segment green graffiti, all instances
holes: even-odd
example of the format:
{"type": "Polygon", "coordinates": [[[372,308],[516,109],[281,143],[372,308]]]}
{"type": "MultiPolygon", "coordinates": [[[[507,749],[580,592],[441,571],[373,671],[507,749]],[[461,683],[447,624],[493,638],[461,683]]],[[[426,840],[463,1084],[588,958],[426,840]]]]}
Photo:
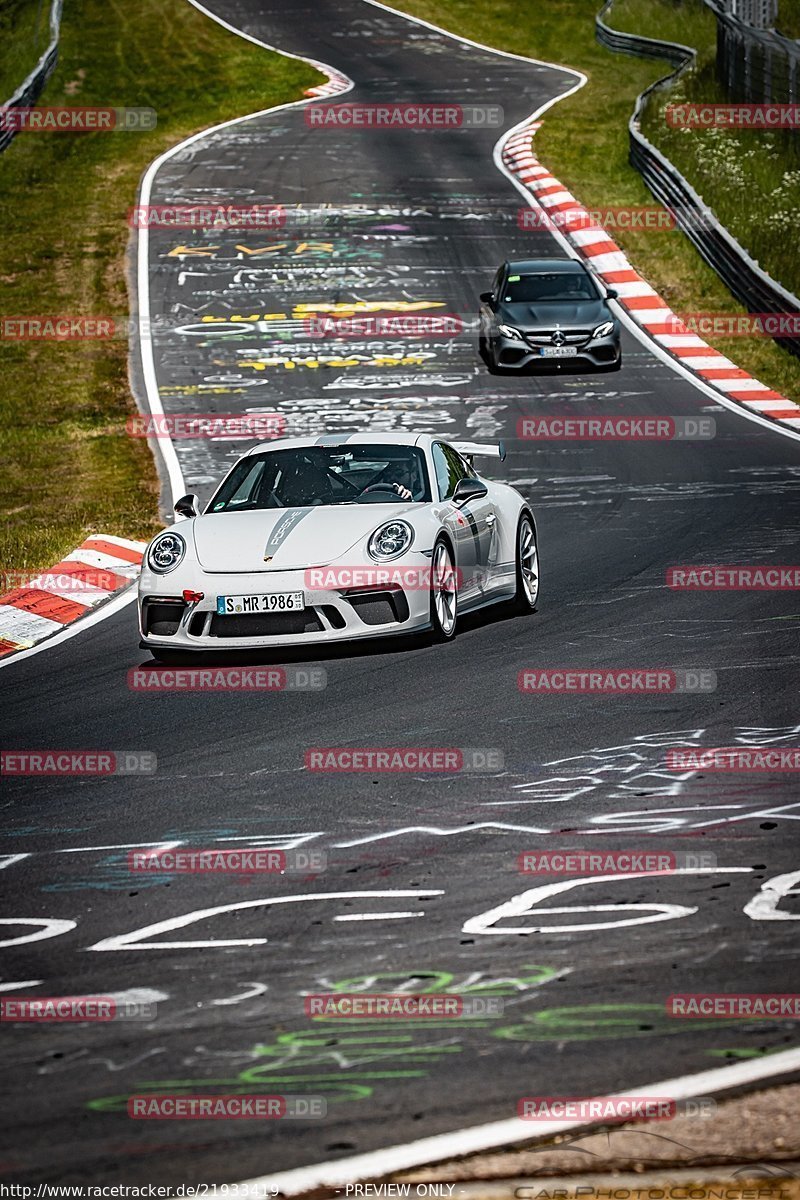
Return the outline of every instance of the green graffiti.
{"type": "MultiPolygon", "coordinates": [[[[386,1021],[347,1021],[347,1029],[338,1029],[336,1038],[319,1026],[280,1034],[274,1042],[254,1045],[250,1053],[256,1061],[231,1078],[209,1078],[147,1080],[136,1085],[132,1094],[256,1094],[313,1089],[325,1093],[330,1103],[365,1099],[372,1095],[375,1081],[428,1077],[428,1064],[442,1056],[462,1052],[462,1046],[454,1041],[426,1046],[413,1046],[413,1035],[419,1032],[419,1021],[413,1031],[396,1030],[396,1026],[416,1023],[392,1021],[392,1032],[386,1032],[386,1021]],[[399,1058],[417,1065],[402,1068],[376,1069],[372,1064],[399,1058]],[[333,1070],[309,1072],[303,1068],[328,1063],[333,1070]],[[346,1082],[335,1076],[334,1071],[347,1071],[346,1082]]],[[[125,1111],[130,1093],[93,1099],[87,1106],[94,1111],[110,1112],[125,1111]]],[[[435,1027],[445,1029],[452,1035],[456,1032],[452,1020],[425,1023],[425,1028],[435,1027]]]]}
{"type": "Polygon", "coordinates": [[[733,1025],[740,1025],[750,1018],[731,1018],[719,1020],[685,1020],[668,1016],[662,1004],[626,1003],[550,1008],[526,1015],[522,1023],[493,1030],[493,1037],[515,1041],[585,1041],[604,1039],[659,1036],[713,1029],[733,1025]]]}
{"type": "Polygon", "coordinates": [[[358,976],[325,984],[334,992],[388,991],[399,995],[406,991],[412,991],[417,994],[431,994],[448,993],[462,995],[480,993],[486,995],[510,995],[545,983],[561,974],[557,969],[543,965],[525,964],[519,969],[532,974],[482,979],[482,973],[476,972],[457,983],[454,973],[438,970],[421,970],[417,972],[390,972],[358,976]],[[398,982],[409,984],[409,988],[398,987],[398,982]]]}

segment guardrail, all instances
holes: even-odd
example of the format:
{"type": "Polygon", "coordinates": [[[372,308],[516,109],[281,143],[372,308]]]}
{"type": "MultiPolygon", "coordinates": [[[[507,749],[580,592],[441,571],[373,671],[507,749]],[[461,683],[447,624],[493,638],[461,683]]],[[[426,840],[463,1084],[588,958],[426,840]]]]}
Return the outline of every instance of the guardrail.
{"type": "MultiPolygon", "coordinates": [[[[58,46],[63,0],[52,0],[50,12],[50,31],[51,41],[34,68],[15,92],[0,108],[28,108],[33,106],[56,67],[58,55],[58,46]]],[[[0,152],[6,149],[18,131],[14,129],[0,128],[0,152]]]]}
{"type": "MultiPolygon", "coordinates": [[[[651,85],[638,96],[629,124],[629,159],[655,197],[673,213],[676,223],[736,298],[752,313],[788,313],[800,315],[800,300],[768,275],[719,221],[693,188],[668,159],[641,132],[642,115],[653,94],[668,87],[695,61],[696,51],[690,47],[613,30],[603,19],[613,6],[614,0],[607,0],[596,19],[596,37],[599,42],[612,51],[647,57],[663,57],[673,64],[674,69],[651,85]]],[[[783,348],[800,358],[800,335],[774,338],[783,348]]]]}
{"type": "Polygon", "coordinates": [[[713,0],[703,0],[717,18],[717,72],[719,80],[730,96],[738,100],[772,103],[797,103],[800,98],[800,43],[782,35],[778,31],[760,29],[749,25],[724,10],[713,0]]]}

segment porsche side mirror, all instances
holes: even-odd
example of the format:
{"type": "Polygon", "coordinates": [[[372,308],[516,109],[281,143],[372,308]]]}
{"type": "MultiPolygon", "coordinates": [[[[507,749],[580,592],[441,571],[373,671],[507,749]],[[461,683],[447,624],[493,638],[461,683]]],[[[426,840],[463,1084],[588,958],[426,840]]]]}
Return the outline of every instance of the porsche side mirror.
{"type": "Polygon", "coordinates": [[[488,488],[484,483],[475,478],[467,478],[459,480],[457,484],[452,497],[453,503],[459,505],[465,504],[469,501],[485,497],[488,493],[488,488]]]}
{"type": "Polygon", "coordinates": [[[186,518],[190,518],[199,515],[200,507],[199,497],[195,494],[187,494],[174,502],[174,513],[179,516],[186,518]]]}
{"type": "Polygon", "coordinates": [[[606,299],[617,299],[619,294],[617,290],[613,289],[609,289],[606,293],[606,299]]]}

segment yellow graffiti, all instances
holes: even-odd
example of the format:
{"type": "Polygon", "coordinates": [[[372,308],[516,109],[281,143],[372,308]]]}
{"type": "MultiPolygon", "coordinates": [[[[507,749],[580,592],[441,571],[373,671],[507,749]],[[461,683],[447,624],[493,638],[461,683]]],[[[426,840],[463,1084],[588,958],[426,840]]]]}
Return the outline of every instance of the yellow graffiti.
{"type": "MultiPolygon", "coordinates": [[[[291,255],[300,256],[307,253],[333,255],[338,253],[334,243],[330,242],[302,241],[293,246],[291,242],[275,243],[258,247],[249,247],[243,244],[236,244],[235,249],[241,255],[256,258],[272,255],[287,250],[291,255]]],[[[191,246],[180,244],[166,252],[166,257],[178,257],[197,256],[215,257],[217,251],[221,249],[221,245],[191,246]]]]}
{"type": "Polygon", "coordinates": [[[205,314],[200,319],[200,323],[226,323],[242,322],[251,323],[260,321],[279,320],[286,320],[286,313],[261,314],[255,313],[250,315],[232,314],[229,316],[217,316],[205,314]]]}
{"type": "Polygon", "coordinates": [[[321,303],[313,304],[296,304],[293,309],[293,317],[300,318],[313,313],[330,313],[338,315],[348,315],[369,312],[408,312],[445,306],[445,302],[423,301],[358,301],[354,302],[321,303]]]}
{"type": "Polygon", "coordinates": [[[342,368],[369,365],[379,367],[420,366],[428,358],[436,356],[424,353],[415,355],[399,356],[375,356],[371,357],[358,355],[345,358],[326,356],[299,358],[284,356],[267,357],[256,361],[239,361],[236,365],[241,368],[248,368],[258,371],[263,371],[269,366],[282,366],[289,371],[299,366],[313,368],[324,366],[342,368]]]}
{"type": "Polygon", "coordinates": [[[214,257],[215,252],[221,247],[217,246],[193,247],[180,245],[168,251],[166,256],[169,257],[195,256],[193,257],[204,256],[214,257]]]}
{"type": "Polygon", "coordinates": [[[162,386],[159,390],[162,395],[195,395],[200,394],[231,395],[243,393],[247,390],[243,388],[214,387],[207,385],[191,385],[187,386],[171,385],[166,386],[162,386]]]}
{"type": "MultiPolygon", "coordinates": [[[[295,304],[292,310],[292,319],[298,320],[307,319],[314,314],[327,314],[344,316],[375,312],[410,312],[445,307],[445,302],[425,301],[357,301],[351,302],[295,304]]],[[[198,322],[207,324],[240,322],[249,323],[264,321],[279,321],[287,319],[287,312],[275,312],[265,313],[256,312],[249,314],[228,314],[222,315],[202,314],[198,322]]]]}
{"type": "MultiPolygon", "coordinates": [[[[236,244],[235,249],[251,257],[258,257],[289,248],[290,243],[284,242],[261,247],[255,247],[251,248],[241,244],[236,244]]],[[[335,251],[334,243],[328,242],[298,242],[292,253],[300,255],[308,251],[312,253],[319,252],[333,255],[335,251]]]]}

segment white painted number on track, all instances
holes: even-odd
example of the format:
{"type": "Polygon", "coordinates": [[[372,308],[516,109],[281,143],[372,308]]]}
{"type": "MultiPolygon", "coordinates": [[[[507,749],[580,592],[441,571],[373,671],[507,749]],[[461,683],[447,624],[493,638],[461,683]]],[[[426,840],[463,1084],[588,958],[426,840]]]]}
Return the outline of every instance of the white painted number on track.
{"type": "Polygon", "coordinates": [[[778,921],[783,920],[800,920],[800,914],[778,911],[778,905],[785,896],[800,895],[800,889],[794,886],[800,883],[800,871],[777,875],[761,885],[760,891],[744,908],[745,914],[754,920],[778,921]]]}
{"type": "MultiPolygon", "coordinates": [[[[248,909],[310,901],[318,901],[342,899],[413,898],[442,895],[442,890],[389,890],[372,892],[352,891],[310,894],[289,897],[252,900],[198,910],[143,927],[126,934],[116,935],[103,939],[87,949],[95,951],[128,950],[153,950],[264,945],[268,939],[264,937],[240,939],[212,939],[199,941],[153,942],[146,939],[194,924],[207,918],[248,909]]],[[[374,914],[362,914],[366,918],[374,914]]]]}
{"type": "Polygon", "coordinates": [[[0,926],[40,926],[35,932],[12,938],[0,940],[0,948],[21,945],[55,937],[67,932],[76,927],[77,922],[68,920],[36,918],[0,918],[0,926]]]}
{"type": "MultiPolygon", "coordinates": [[[[470,919],[463,926],[463,933],[488,935],[527,934],[532,932],[558,934],[619,928],[687,917],[697,912],[697,908],[674,904],[648,903],[629,903],[559,907],[536,910],[543,915],[578,914],[629,911],[641,911],[649,914],[612,921],[596,921],[574,924],[549,924],[497,926],[499,920],[529,915],[539,902],[576,888],[646,877],[658,872],[641,872],[593,877],[546,884],[519,894],[502,904],[470,919]]],[[[715,868],[705,870],[685,869],[673,871],[671,875],[749,872],[752,868],[715,868]]]]}

